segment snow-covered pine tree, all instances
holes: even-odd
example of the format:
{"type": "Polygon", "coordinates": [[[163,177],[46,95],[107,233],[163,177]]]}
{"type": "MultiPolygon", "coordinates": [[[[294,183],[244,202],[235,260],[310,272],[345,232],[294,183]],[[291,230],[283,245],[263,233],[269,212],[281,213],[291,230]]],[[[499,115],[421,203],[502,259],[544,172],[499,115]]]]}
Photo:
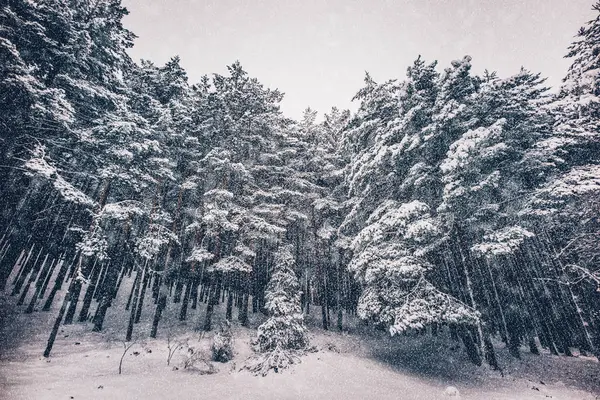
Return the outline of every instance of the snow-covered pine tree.
{"type": "Polygon", "coordinates": [[[307,348],[309,343],[307,330],[304,325],[300,302],[301,287],[294,271],[294,259],[291,246],[283,246],[276,254],[273,274],[270,279],[265,292],[266,308],[269,314],[269,319],[259,326],[257,336],[253,342],[254,349],[258,354],[250,359],[245,366],[251,371],[264,376],[272,369],[276,372],[298,362],[299,358],[307,348]]]}

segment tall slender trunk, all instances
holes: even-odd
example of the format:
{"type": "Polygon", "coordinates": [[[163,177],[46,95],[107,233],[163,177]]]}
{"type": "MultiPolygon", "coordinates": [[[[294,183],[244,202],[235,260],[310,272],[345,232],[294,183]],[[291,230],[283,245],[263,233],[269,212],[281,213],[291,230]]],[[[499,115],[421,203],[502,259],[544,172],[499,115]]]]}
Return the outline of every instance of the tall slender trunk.
{"type": "Polygon", "coordinates": [[[338,255],[337,272],[336,277],[337,275],[336,290],[336,298],[337,320],[337,326],[338,330],[343,331],[343,317],[341,300],[342,296],[342,278],[341,274],[342,254],[343,250],[340,249],[338,255]]]}
{"type": "Polygon", "coordinates": [[[190,301],[190,297],[192,286],[192,282],[188,279],[186,284],[183,298],[180,310],[179,316],[179,320],[181,321],[185,321],[187,317],[188,306],[190,301]]]}
{"type": "Polygon", "coordinates": [[[62,255],[60,255],[58,259],[54,259],[50,269],[49,270],[45,278],[41,288],[40,290],[39,299],[43,298],[47,289],[47,288],[56,268],[60,269],[59,265],[63,266],[62,265],[63,260],[64,256],[64,252],[62,255]]]}
{"type": "Polygon", "coordinates": [[[65,294],[62,305],[56,318],[48,340],[47,345],[43,354],[45,358],[49,357],[55,341],[58,331],[64,315],[66,311],[68,303],[70,302],[71,296],[71,286],[73,285],[73,281],[65,294]]]}
{"type": "MultiPolygon", "coordinates": [[[[104,320],[108,309],[112,305],[112,301],[114,298],[114,294],[119,288],[114,284],[118,281],[119,277],[123,273],[115,266],[107,269],[104,280],[102,282],[98,290],[98,304],[93,319],[94,326],[93,329],[94,332],[101,332],[103,327],[104,320]]],[[[122,264],[120,269],[124,269],[122,264]]]]}
{"type": "Polygon", "coordinates": [[[192,310],[196,310],[198,301],[199,291],[199,286],[200,280],[196,277],[194,277],[193,280],[191,295],[191,302],[192,300],[191,308],[192,310]]]}
{"type": "Polygon", "coordinates": [[[96,287],[98,283],[99,276],[103,266],[101,264],[98,268],[94,267],[90,281],[85,293],[78,319],[79,322],[84,322],[87,320],[90,307],[93,299],[93,295],[96,287]]]}
{"type": "MultiPolygon", "coordinates": [[[[11,293],[12,297],[17,294],[20,293],[22,286],[30,272],[31,268],[28,267],[29,261],[33,252],[35,245],[32,245],[28,254],[24,262],[20,272],[16,279],[15,285],[11,293]]],[[[37,257],[41,254],[41,247],[37,257]]]]}
{"type": "MultiPolygon", "coordinates": [[[[36,282],[36,290],[31,298],[28,306],[25,311],[25,313],[32,313],[36,304],[38,300],[41,296],[42,289],[50,277],[45,276],[52,273],[54,264],[56,260],[54,258],[50,264],[50,268],[47,268],[45,272],[42,270],[36,282]]],[[[45,259],[44,263],[47,261],[45,259]]]]}
{"type": "Polygon", "coordinates": [[[231,288],[230,286],[227,294],[226,313],[226,320],[230,321],[232,320],[233,302],[233,292],[231,288]]]}
{"type": "Polygon", "coordinates": [[[140,274],[141,276],[140,271],[138,271],[135,276],[133,284],[130,291],[126,305],[125,310],[130,310],[134,296],[135,290],[137,286],[139,278],[140,279],[141,279],[140,274]]]}
{"type": "Polygon", "coordinates": [[[139,299],[136,310],[134,323],[139,323],[141,316],[143,308],[146,292],[146,290],[148,286],[148,282],[150,278],[151,274],[148,272],[148,268],[146,266],[144,269],[144,277],[142,282],[140,294],[139,299]]]}
{"type": "MultiPolygon", "coordinates": [[[[477,311],[477,305],[475,299],[471,277],[467,265],[467,259],[462,247],[463,245],[460,232],[458,232],[458,241],[459,239],[458,247],[459,253],[461,257],[461,260],[466,281],[466,287],[470,302],[472,307],[477,311]]],[[[477,338],[476,342],[479,346],[479,350],[483,355],[485,352],[485,347],[483,331],[481,321],[478,321],[477,326],[477,338]]]]}
{"type": "Polygon", "coordinates": [[[47,253],[42,264],[38,269],[37,264],[38,259],[37,257],[30,274],[30,278],[27,283],[27,284],[23,290],[18,302],[17,301],[17,305],[21,305],[23,304],[31,286],[31,285],[35,283],[36,288],[40,289],[39,288],[41,284],[39,277],[45,266],[49,256],[49,254],[47,253]]]}
{"type": "Polygon", "coordinates": [[[158,329],[158,327],[162,314],[162,313],[166,306],[167,297],[166,294],[159,294],[159,297],[155,311],[153,322],[150,335],[151,338],[156,338],[158,329]]]}
{"type": "Polygon", "coordinates": [[[42,308],[42,311],[49,311],[51,307],[57,292],[61,289],[64,278],[69,268],[69,265],[64,258],[61,262],[61,266],[57,275],[52,289],[42,308]]]}
{"type": "Polygon", "coordinates": [[[23,267],[23,262],[25,257],[26,251],[25,249],[22,249],[17,259],[13,265],[12,270],[11,270],[7,273],[5,277],[4,284],[1,285],[0,288],[4,289],[9,279],[11,274],[15,271],[17,271],[12,283],[14,285],[16,284],[17,278],[22,273],[23,267]]]}
{"type": "MultiPolygon", "coordinates": [[[[127,329],[125,341],[131,341],[133,330],[138,301],[141,282],[141,276],[143,272],[138,270],[135,280],[134,285],[132,292],[134,294],[133,299],[131,304],[131,308],[129,321],[127,329]]],[[[144,271],[146,267],[146,263],[144,269],[144,271]]]]}
{"type": "Polygon", "coordinates": [[[473,339],[473,335],[471,331],[464,326],[460,325],[459,328],[459,334],[465,346],[468,355],[472,363],[478,366],[482,366],[482,360],[480,354],[481,354],[476,344],[478,342],[473,339]]]}
{"type": "Polygon", "coordinates": [[[213,284],[210,290],[210,296],[206,311],[204,324],[203,331],[210,331],[212,327],[212,319],[214,308],[218,303],[219,297],[219,291],[218,289],[221,283],[221,273],[216,270],[213,274],[213,284]]]}

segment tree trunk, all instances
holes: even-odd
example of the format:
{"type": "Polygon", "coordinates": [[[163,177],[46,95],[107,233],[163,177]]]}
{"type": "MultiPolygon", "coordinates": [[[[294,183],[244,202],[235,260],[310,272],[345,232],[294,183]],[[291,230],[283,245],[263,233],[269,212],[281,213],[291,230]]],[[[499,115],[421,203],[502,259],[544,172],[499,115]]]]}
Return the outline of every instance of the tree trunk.
{"type": "Polygon", "coordinates": [[[39,288],[41,284],[40,279],[42,272],[45,268],[49,255],[47,252],[40,267],[38,267],[38,261],[41,254],[43,250],[42,246],[30,270],[29,279],[27,280],[27,284],[23,290],[18,302],[17,301],[17,305],[22,305],[24,302],[27,295],[32,284],[36,284],[36,288],[39,288]]]}
{"type": "Polygon", "coordinates": [[[45,258],[35,283],[35,287],[36,289],[25,311],[25,314],[32,313],[40,295],[43,286],[45,282],[49,279],[47,275],[52,273],[53,267],[56,260],[53,258],[51,263],[47,264],[47,260],[50,254],[47,254],[45,258]],[[48,267],[45,267],[46,264],[48,267]]]}
{"type": "Polygon", "coordinates": [[[232,288],[229,288],[227,297],[226,314],[226,320],[230,321],[232,320],[233,300],[233,293],[231,289],[232,288]]]}
{"type": "MultiPolygon", "coordinates": [[[[74,277],[72,282],[74,286],[73,285],[71,300],[69,304],[69,307],[66,313],[64,323],[65,325],[72,324],[79,298],[82,287],[82,283],[79,277],[74,277]]],[[[84,262],[83,255],[80,254],[78,270],[84,276],[88,275],[82,268],[84,262]]],[[[94,258],[94,262],[92,266],[92,271],[94,270],[98,260],[97,258],[94,258]]],[[[89,268],[85,266],[85,270],[88,270],[89,268]]]]}
{"type": "Polygon", "coordinates": [[[162,314],[162,312],[166,306],[167,296],[164,294],[160,295],[159,293],[159,297],[156,308],[150,335],[151,338],[156,338],[157,334],[158,327],[162,314]]]}
{"type": "Polygon", "coordinates": [[[141,283],[141,276],[142,272],[138,270],[132,291],[134,294],[133,299],[131,305],[131,309],[129,321],[125,341],[130,341],[132,337],[133,330],[137,306],[139,295],[140,288],[139,287],[141,283]]]}
{"type": "Polygon", "coordinates": [[[196,277],[193,280],[192,293],[191,291],[192,302],[191,307],[192,311],[197,309],[198,297],[199,293],[198,292],[199,285],[199,281],[196,277]]]}
{"type": "Polygon", "coordinates": [[[144,270],[144,277],[142,282],[141,291],[139,298],[138,304],[136,310],[135,318],[134,323],[139,323],[141,316],[145,299],[146,289],[148,285],[148,281],[150,277],[150,274],[147,267],[145,267],[144,270]]]}
{"type": "Polygon", "coordinates": [[[191,286],[192,288],[191,282],[189,279],[186,285],[185,284],[185,289],[183,299],[180,310],[179,319],[181,321],[185,321],[187,317],[188,303],[189,305],[190,300],[191,286]]]}
{"type": "Polygon", "coordinates": [[[134,280],[130,293],[128,297],[128,300],[126,305],[125,310],[130,310],[131,305],[134,295],[134,293],[138,283],[138,281],[141,277],[140,278],[140,274],[139,270],[134,279],[134,280]]]}
{"type": "MultiPolygon", "coordinates": [[[[17,271],[17,273],[13,279],[13,280],[12,284],[15,285],[17,281],[19,276],[23,273],[23,268],[26,251],[25,249],[22,249],[16,261],[13,266],[12,271],[17,271]]],[[[10,272],[6,277],[7,282],[10,276],[10,272]]]]}
{"type": "Polygon", "coordinates": [[[482,361],[476,342],[473,338],[472,332],[464,326],[459,326],[459,333],[464,344],[468,355],[472,363],[478,366],[482,366],[482,361]]]}
{"type": "Polygon", "coordinates": [[[539,355],[540,353],[540,352],[533,336],[529,336],[529,340],[528,341],[530,352],[535,355],[539,355]]]}
{"type": "Polygon", "coordinates": [[[99,299],[99,303],[95,314],[93,319],[94,325],[92,332],[101,332],[103,327],[103,323],[108,309],[111,305],[112,301],[112,293],[107,293],[109,294],[104,295],[99,299]]]}
{"type": "MultiPolygon", "coordinates": [[[[30,269],[28,266],[30,258],[34,249],[34,245],[33,244],[24,261],[20,271],[15,280],[14,287],[10,295],[13,296],[19,293],[29,273],[30,269]]],[[[40,251],[41,254],[41,248],[40,251]]]]}
{"type": "Polygon", "coordinates": [[[96,287],[98,283],[99,276],[102,269],[102,267],[98,268],[94,268],[90,282],[86,290],[82,304],[82,308],[81,308],[78,320],[80,322],[84,322],[87,320],[90,307],[93,299],[93,295],[96,287]]]}
{"type": "Polygon", "coordinates": [[[249,326],[249,320],[248,316],[249,310],[249,295],[246,291],[243,296],[242,307],[241,311],[239,315],[239,319],[242,325],[242,326],[247,327],[249,326]]]}
{"type": "Polygon", "coordinates": [[[70,300],[70,290],[68,290],[66,294],[61,307],[58,314],[52,329],[43,355],[45,358],[49,357],[55,340],[63,317],[66,311],[68,304],[70,300]]]}
{"type": "Polygon", "coordinates": [[[210,331],[211,329],[213,312],[214,310],[214,306],[218,304],[219,297],[219,293],[218,288],[221,281],[220,272],[215,271],[213,279],[214,283],[210,289],[210,298],[208,303],[206,312],[204,325],[203,330],[206,331],[210,331]]]}
{"type": "Polygon", "coordinates": [[[491,339],[488,334],[484,338],[485,352],[485,356],[486,362],[493,368],[491,369],[502,371],[498,363],[494,347],[493,346],[491,339]]]}
{"type": "Polygon", "coordinates": [[[63,281],[69,267],[67,263],[64,259],[59,262],[61,262],[61,266],[57,275],[55,282],[51,291],[42,308],[42,311],[49,311],[52,305],[55,296],[58,291],[62,286],[63,281]]]}
{"type": "Polygon", "coordinates": [[[341,271],[341,265],[342,249],[339,253],[339,258],[337,268],[337,275],[336,294],[336,298],[337,320],[337,327],[339,331],[343,331],[343,322],[342,303],[341,299],[342,295],[342,287],[341,280],[342,282],[341,271]]]}
{"type": "Polygon", "coordinates": [[[47,289],[47,287],[53,274],[56,269],[63,261],[64,254],[57,259],[59,260],[53,260],[53,263],[46,276],[43,283],[39,294],[39,298],[42,299],[44,296],[47,289]]]}
{"type": "Polygon", "coordinates": [[[64,323],[65,325],[72,324],[81,290],[82,285],[80,281],[76,278],[74,278],[73,283],[71,294],[71,300],[69,303],[69,307],[66,313],[64,323]]]}

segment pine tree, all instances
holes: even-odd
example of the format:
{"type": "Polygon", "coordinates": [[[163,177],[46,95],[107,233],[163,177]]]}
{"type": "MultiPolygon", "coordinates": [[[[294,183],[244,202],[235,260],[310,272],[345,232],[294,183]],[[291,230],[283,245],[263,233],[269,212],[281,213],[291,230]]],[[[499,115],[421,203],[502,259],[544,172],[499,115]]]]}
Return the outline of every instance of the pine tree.
{"type": "Polygon", "coordinates": [[[308,346],[308,340],[307,331],[304,325],[300,302],[300,284],[294,271],[294,260],[291,247],[287,246],[282,248],[277,252],[274,266],[275,270],[270,279],[265,292],[266,308],[270,316],[266,322],[259,326],[257,336],[253,343],[254,350],[260,354],[247,364],[247,368],[255,373],[265,375],[272,369],[276,372],[280,369],[284,369],[298,361],[298,357],[308,346]]]}

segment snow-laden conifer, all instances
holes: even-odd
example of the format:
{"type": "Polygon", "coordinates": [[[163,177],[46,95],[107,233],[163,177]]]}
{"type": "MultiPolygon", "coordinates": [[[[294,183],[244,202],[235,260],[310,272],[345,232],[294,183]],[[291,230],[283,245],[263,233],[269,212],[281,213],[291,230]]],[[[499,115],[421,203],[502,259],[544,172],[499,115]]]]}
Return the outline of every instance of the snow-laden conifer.
{"type": "Polygon", "coordinates": [[[299,357],[307,348],[309,343],[307,330],[304,325],[303,316],[300,305],[300,284],[294,270],[295,261],[290,247],[285,246],[278,251],[275,258],[274,271],[267,286],[265,294],[265,307],[269,315],[269,319],[259,326],[257,335],[253,342],[254,349],[258,354],[249,360],[246,367],[251,371],[265,376],[272,368],[275,372],[299,361],[299,357]]]}

